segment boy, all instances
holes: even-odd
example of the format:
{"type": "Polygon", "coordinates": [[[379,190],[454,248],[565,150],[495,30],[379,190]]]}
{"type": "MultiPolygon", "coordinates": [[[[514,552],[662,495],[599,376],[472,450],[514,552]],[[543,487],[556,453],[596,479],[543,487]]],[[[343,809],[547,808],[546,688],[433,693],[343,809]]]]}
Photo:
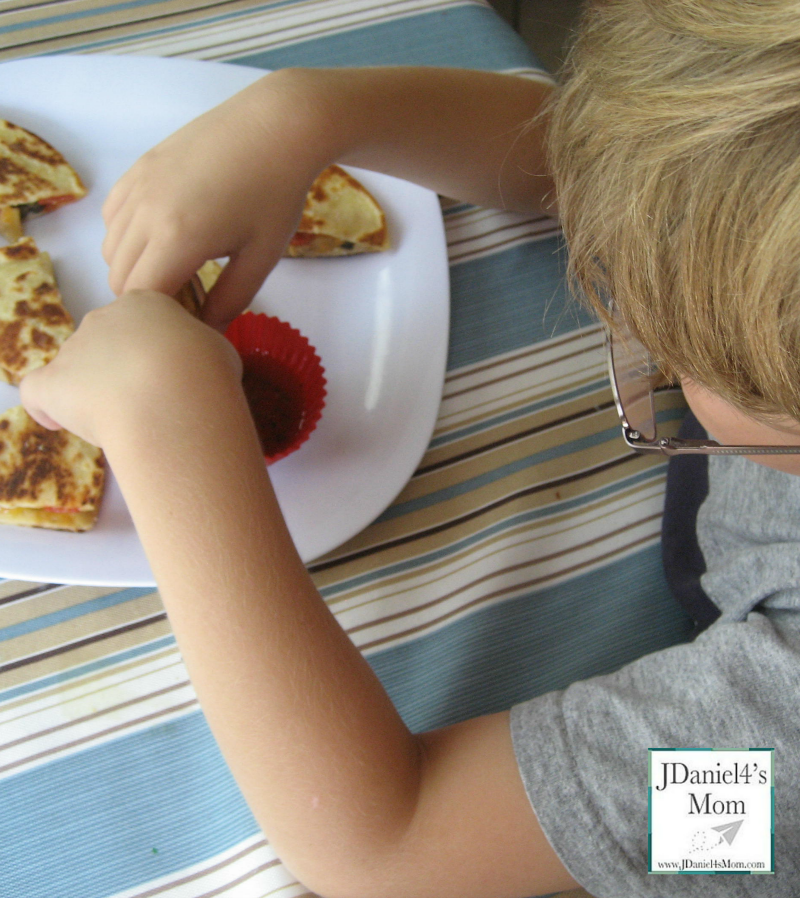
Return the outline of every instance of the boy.
{"type": "Polygon", "coordinates": [[[697,521],[706,566],[701,590],[719,616],[693,643],[648,656],[612,675],[581,683],[501,713],[421,735],[410,735],[368,666],[330,615],[296,556],[274,500],[239,384],[238,359],[220,336],[166,299],[204,259],[228,255],[232,260],[209,298],[207,322],[219,328],[245,307],[293,232],[306,189],[317,172],[333,159],[398,175],[482,205],[537,209],[554,202],[543,148],[549,126],[556,191],[576,277],[603,315],[610,296],[618,318],[681,383],[694,413],[720,443],[800,447],[800,362],[796,236],[800,214],[800,1],[676,3],[617,0],[588,11],[565,87],[551,106],[540,83],[475,72],[415,69],[277,71],[180,131],[145,156],[118,184],[105,205],[111,285],[123,297],[86,318],[54,362],[23,381],[23,402],[42,424],[66,427],[105,449],[128,503],[206,716],[253,811],[278,853],[301,881],[322,895],[530,896],[582,885],[596,895],[794,895],[798,887],[800,732],[791,712],[800,664],[800,561],[796,523],[800,497],[800,454],[711,458],[708,495],[697,521]],[[654,746],[774,747],[777,876],[647,877],[646,749],[654,746]]]}

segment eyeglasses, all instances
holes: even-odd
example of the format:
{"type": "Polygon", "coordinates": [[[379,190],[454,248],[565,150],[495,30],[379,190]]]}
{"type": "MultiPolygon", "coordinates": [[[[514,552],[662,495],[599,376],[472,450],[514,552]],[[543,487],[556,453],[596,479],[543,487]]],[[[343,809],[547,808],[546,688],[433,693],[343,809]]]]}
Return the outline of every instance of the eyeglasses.
{"type": "Polygon", "coordinates": [[[771,455],[800,453],[800,446],[786,446],[764,445],[757,446],[723,445],[713,440],[689,440],[658,436],[654,402],[654,390],[664,383],[664,377],[652,360],[648,351],[627,328],[618,312],[611,306],[613,325],[607,332],[608,364],[612,389],[626,445],[639,452],[657,452],[670,456],[681,454],[728,455],[771,455]]]}

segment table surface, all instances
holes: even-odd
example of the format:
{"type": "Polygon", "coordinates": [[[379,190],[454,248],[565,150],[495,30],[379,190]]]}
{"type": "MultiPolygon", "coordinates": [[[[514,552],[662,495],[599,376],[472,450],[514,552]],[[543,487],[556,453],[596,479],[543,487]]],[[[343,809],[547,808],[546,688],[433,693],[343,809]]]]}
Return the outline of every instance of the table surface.
{"type": "MultiPolygon", "coordinates": [[[[451,277],[451,326],[448,368],[436,431],[417,471],[386,513],[356,537],[310,566],[323,597],[378,673],[408,724],[417,731],[508,707],[527,698],[604,671],[688,637],[688,622],[669,597],[661,569],[659,535],[665,463],[632,453],[623,444],[606,375],[602,332],[566,290],[564,253],[557,224],[549,219],[488,210],[442,200],[451,277]]],[[[306,895],[266,844],[217,750],[194,695],[157,591],[4,581],[0,583],[0,877],[2,898],[64,898],[306,895]]],[[[274,2],[179,0],[102,5],[98,0],[57,0],[45,4],[22,1],[0,12],[0,60],[55,53],[125,53],[210,60],[274,69],[286,65],[438,64],[545,77],[527,47],[487,3],[474,0],[285,0],[274,2]]],[[[681,410],[676,399],[663,412],[676,422],[681,410]]]]}

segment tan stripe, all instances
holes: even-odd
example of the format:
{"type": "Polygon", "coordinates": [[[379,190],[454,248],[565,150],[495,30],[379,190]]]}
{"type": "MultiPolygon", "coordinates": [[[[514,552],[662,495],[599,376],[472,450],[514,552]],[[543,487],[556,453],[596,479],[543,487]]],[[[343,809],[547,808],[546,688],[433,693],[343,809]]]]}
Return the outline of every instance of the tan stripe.
{"type": "MultiPolygon", "coordinates": [[[[88,23],[103,22],[112,24],[116,21],[144,20],[158,16],[194,10],[208,14],[208,10],[215,8],[228,9],[228,3],[217,0],[164,0],[139,7],[133,6],[125,10],[122,20],[119,11],[100,13],[97,0],[63,0],[57,3],[30,5],[20,9],[9,9],[4,3],[0,13],[0,27],[20,25],[35,29],[38,21],[54,18],[80,16],[71,22],[67,21],[59,23],[62,27],[72,25],[80,27],[80,23],[88,23]],[[96,13],[87,17],[86,13],[96,13]]],[[[57,25],[41,25],[37,30],[44,36],[52,33],[57,34],[57,25]]],[[[244,9],[248,8],[241,0],[237,5],[244,9]]],[[[112,4],[102,4],[107,7],[112,4]]],[[[25,33],[21,30],[16,33],[25,33]]]]}
{"type": "MultiPolygon", "coordinates": [[[[609,408],[596,415],[588,410],[585,419],[546,434],[536,434],[533,444],[523,439],[496,452],[488,450],[475,459],[409,482],[394,504],[446,489],[458,483],[548,446],[560,445],[569,440],[608,429],[612,435],[602,444],[545,462],[461,496],[443,500],[430,507],[376,523],[312,566],[313,577],[321,588],[370,570],[408,560],[409,550],[406,540],[414,541],[414,555],[426,554],[479,531],[522,510],[537,508],[607,486],[642,471],[664,466],[664,459],[629,454],[620,437],[614,435],[618,420],[614,411],[609,408]],[[624,459],[621,465],[612,469],[603,468],[616,459],[624,459]],[[532,485],[537,491],[530,495],[532,485]]],[[[659,401],[682,407],[682,397],[673,393],[659,397],[659,401]]],[[[442,455],[431,452],[423,458],[422,467],[442,455]]],[[[479,438],[463,442],[472,449],[480,445],[479,438]]],[[[665,428],[666,433],[675,433],[679,424],[675,422],[665,428]]],[[[482,436],[490,444],[496,429],[482,436]]]]}
{"type": "Polygon", "coordinates": [[[541,584],[564,580],[568,575],[570,559],[579,559],[584,564],[595,564],[610,551],[625,551],[620,539],[624,534],[628,543],[644,535],[654,540],[658,538],[661,509],[650,493],[642,501],[613,514],[604,528],[596,518],[586,526],[556,531],[540,527],[541,532],[527,532],[520,526],[514,539],[497,539],[473,545],[472,552],[464,552],[445,568],[431,572],[425,569],[422,576],[414,576],[394,590],[388,592],[382,583],[371,595],[348,597],[348,601],[335,609],[340,620],[353,634],[357,630],[368,631],[364,638],[372,634],[394,635],[396,628],[390,625],[395,619],[427,623],[431,618],[430,609],[459,610],[472,597],[480,598],[485,595],[487,584],[505,583],[510,589],[518,582],[520,571],[540,571],[541,584]],[[625,512],[635,511],[636,519],[625,518],[625,512]]]}
{"type": "MultiPolygon", "coordinates": [[[[598,379],[602,373],[595,366],[580,377],[576,373],[559,378],[554,377],[542,378],[542,385],[537,385],[527,380],[514,385],[511,375],[505,391],[475,396],[473,402],[458,407],[444,406],[439,419],[446,425],[435,431],[437,439],[448,438],[428,450],[433,453],[444,450],[446,455],[459,454],[451,450],[465,440],[470,439],[469,431],[490,435],[493,430],[504,425],[496,422],[505,417],[518,420],[524,415],[541,414],[549,409],[540,407],[538,412],[521,411],[535,405],[542,406],[551,401],[550,410],[557,412],[565,409],[568,404],[578,403],[578,407],[569,414],[551,416],[548,420],[555,424],[563,418],[576,417],[581,411],[586,414],[594,410],[580,405],[581,398],[597,397],[596,408],[610,407],[610,393],[605,387],[597,389],[598,379]],[[568,392],[581,389],[585,391],[581,397],[558,403],[568,392]]],[[[426,456],[417,468],[423,472],[430,463],[426,456]]]]}
{"type": "MultiPolygon", "coordinates": [[[[609,431],[613,434],[613,439],[604,439],[604,447],[614,455],[627,451],[615,430],[619,421],[609,390],[605,388],[564,403],[527,414],[428,451],[423,458],[417,470],[394,504],[421,497],[497,470],[505,465],[524,460],[532,455],[609,431]]],[[[593,451],[584,449],[559,456],[536,466],[537,473],[555,465],[558,470],[574,468],[572,459],[593,451]]],[[[684,408],[684,399],[678,391],[658,395],[659,410],[684,408]]],[[[663,427],[671,435],[679,425],[679,421],[663,427]]],[[[601,464],[607,457],[596,455],[595,460],[601,464]]]]}
{"type": "Polygon", "coordinates": [[[40,661],[33,659],[21,667],[0,673],[0,689],[10,688],[55,674],[143,645],[171,634],[171,628],[165,616],[160,616],[142,626],[129,629],[121,628],[109,634],[100,634],[93,641],[73,646],[60,646],[65,650],[55,655],[42,657],[40,661]]]}
{"type": "Polygon", "coordinates": [[[549,408],[540,408],[537,413],[551,411],[551,420],[556,421],[561,417],[560,411],[569,403],[584,401],[584,408],[609,405],[611,393],[601,365],[575,365],[564,371],[564,358],[539,366],[547,372],[536,378],[525,377],[529,372],[516,373],[513,369],[504,373],[498,382],[504,383],[504,389],[498,390],[495,383],[488,382],[475,388],[456,393],[443,400],[436,433],[437,438],[457,434],[434,448],[438,449],[465,438],[457,436],[475,426],[482,430],[496,426],[490,422],[526,407],[554,400],[549,408]],[[566,400],[566,395],[580,388],[586,389],[586,394],[566,400]],[[470,396],[466,402],[463,396],[470,396]]]}
{"type": "MultiPolygon", "coordinates": [[[[536,451],[554,446],[554,438],[547,439],[548,430],[563,426],[562,422],[572,421],[571,439],[577,434],[582,436],[596,432],[597,408],[605,408],[610,412],[611,397],[603,390],[585,394],[568,402],[519,415],[504,422],[430,449],[423,457],[417,471],[399,498],[405,500],[431,491],[429,484],[430,473],[443,471],[449,465],[487,452],[491,452],[532,435],[536,440],[543,439],[541,445],[531,447],[536,451]],[[597,398],[596,405],[587,403],[587,399],[597,398]]],[[[497,410],[498,416],[513,410],[513,406],[497,410]]],[[[608,421],[608,426],[613,426],[614,418],[608,414],[602,421],[608,421]]],[[[514,460],[532,453],[523,453],[521,448],[514,460]]],[[[566,437],[559,442],[567,443],[566,437]]],[[[500,464],[492,464],[493,469],[500,464]]]]}
{"type": "Polygon", "coordinates": [[[28,621],[121,591],[118,587],[62,586],[31,596],[23,602],[0,606],[0,630],[24,621],[28,621]]]}
{"type": "Polygon", "coordinates": [[[355,577],[362,573],[391,566],[447,547],[469,538],[515,515],[548,506],[610,485],[622,479],[663,464],[645,456],[623,456],[620,465],[609,470],[596,463],[596,455],[590,453],[582,458],[573,457],[569,479],[565,482],[547,483],[547,476],[541,475],[533,481],[530,472],[523,472],[522,477],[509,478],[501,484],[472,495],[456,497],[430,509],[407,516],[377,523],[311,568],[314,579],[320,588],[355,577]]]}
{"type": "MultiPolygon", "coordinates": [[[[248,8],[247,0],[235,0],[230,4],[217,4],[197,10],[197,3],[187,4],[189,10],[185,12],[181,3],[157,4],[157,12],[150,6],[115,11],[89,18],[80,18],[74,21],[58,22],[28,30],[16,31],[0,36],[0,59],[9,59],[53,52],[59,50],[80,49],[89,43],[116,41],[158,28],[190,25],[204,20],[217,12],[248,8]]],[[[125,52],[125,47],[117,48],[118,52],[125,52]]],[[[103,52],[109,52],[110,48],[104,48],[103,52]]]]}
{"type": "MultiPolygon", "coordinates": [[[[202,0],[166,0],[160,3],[40,26],[29,31],[13,32],[0,38],[0,59],[9,59],[74,48],[86,52],[109,52],[110,46],[91,51],[87,45],[99,42],[122,42],[115,52],[141,53],[151,51],[153,55],[182,56],[190,55],[211,60],[256,53],[358,27],[366,27],[371,23],[418,14],[428,10],[410,5],[406,0],[377,4],[373,8],[380,13],[371,17],[372,4],[336,13],[331,10],[331,0],[317,0],[226,19],[222,23],[204,24],[210,19],[247,10],[253,6],[248,0],[235,0],[204,4],[202,0]],[[224,34],[233,22],[249,35],[246,48],[232,49],[245,42],[240,38],[213,40],[214,33],[224,34]],[[174,33],[155,36],[151,32],[166,28],[175,29],[174,33]],[[409,6],[407,13],[399,10],[387,15],[387,8],[409,6]],[[351,25],[331,23],[354,18],[351,25]],[[319,28],[308,27],[318,20],[321,24],[319,28]],[[284,40],[277,37],[284,32],[288,35],[284,40]],[[182,28],[194,24],[194,29],[182,28]]],[[[436,7],[467,5],[473,0],[438,0],[436,7]]],[[[91,0],[85,8],[91,10],[95,5],[91,0]]],[[[54,14],[59,16],[61,7],[57,7],[54,14]]],[[[41,16],[47,18],[47,11],[43,10],[41,16]]]]}
{"type": "Polygon", "coordinates": [[[583,341],[576,346],[572,356],[563,351],[556,357],[541,356],[518,360],[498,368],[496,372],[482,372],[482,378],[475,377],[448,385],[443,396],[434,435],[439,443],[442,437],[449,437],[448,442],[452,441],[452,434],[459,434],[476,425],[483,429],[500,415],[517,412],[525,406],[539,405],[548,400],[556,400],[552,405],[554,418],[558,417],[558,410],[566,399],[566,395],[580,388],[591,387],[591,396],[586,396],[586,408],[597,402],[604,404],[611,395],[602,359],[590,343],[583,341]],[[523,369],[526,360],[529,366],[523,369]]]}
{"type": "Polygon", "coordinates": [[[544,220],[530,220],[518,222],[509,222],[490,228],[467,227],[459,228],[450,227],[447,232],[447,244],[451,258],[459,258],[461,251],[470,250],[474,244],[476,249],[481,249],[485,245],[495,245],[495,238],[499,235],[507,235],[510,241],[516,242],[530,238],[535,239],[540,239],[542,235],[550,235],[560,230],[551,223],[544,220]],[[492,244],[486,244],[490,239],[492,244]]]}
{"type": "MultiPolygon", "coordinates": [[[[483,380],[479,383],[456,390],[448,390],[444,398],[451,399],[460,396],[501,383],[512,378],[534,373],[562,363],[567,360],[577,358],[588,357],[590,353],[595,352],[603,346],[602,338],[588,343],[584,339],[578,348],[571,352],[563,351],[556,356],[550,357],[543,361],[536,361],[523,368],[516,367],[511,371],[501,376],[483,380]]],[[[563,348],[567,349],[573,341],[569,341],[563,348]]],[[[453,380],[448,381],[448,385],[453,384],[453,380]]],[[[482,371],[489,371],[488,367],[482,371]]]]}
{"type": "Polygon", "coordinates": [[[15,601],[21,600],[44,591],[54,588],[54,584],[50,584],[39,582],[33,582],[14,580],[0,581],[0,606],[10,604],[15,601]]]}
{"type": "MultiPolygon", "coordinates": [[[[648,503],[641,498],[664,484],[664,476],[622,490],[611,497],[605,496],[582,505],[578,513],[572,509],[505,528],[498,533],[482,537],[478,543],[473,542],[467,547],[447,554],[435,561],[428,561],[412,570],[374,580],[364,586],[352,588],[328,600],[328,604],[337,611],[341,608],[381,601],[406,592],[412,580],[414,590],[427,589],[444,580],[462,563],[482,563],[484,558],[494,553],[492,547],[507,551],[518,552],[522,544],[530,545],[551,537],[556,530],[563,543],[573,547],[581,541],[580,533],[593,525],[606,508],[608,514],[617,516],[621,513],[630,516],[632,525],[637,526],[642,520],[641,512],[635,510],[638,504],[646,508],[648,503]],[[526,533],[527,539],[519,539],[526,533]],[[358,603],[362,596],[366,601],[358,603]]],[[[578,481],[565,486],[563,499],[571,499],[569,486],[578,491],[578,481]]]]}
{"type": "MultiPolygon", "coordinates": [[[[230,881],[210,891],[205,891],[197,898],[214,898],[241,884],[253,878],[253,877],[270,869],[278,866],[282,863],[277,857],[230,881]]],[[[282,885],[265,893],[266,897],[286,888],[288,886],[282,885]]]]}
{"type": "Polygon", "coordinates": [[[89,634],[102,633],[119,626],[124,623],[143,619],[164,612],[160,597],[157,593],[151,593],[128,602],[123,606],[115,606],[98,610],[54,625],[48,628],[19,636],[3,642],[3,666],[17,659],[37,654],[48,649],[80,640],[89,634]]]}
{"type": "MultiPolygon", "coordinates": [[[[516,463],[526,463],[533,456],[549,450],[556,450],[570,443],[614,427],[616,420],[616,410],[607,408],[603,411],[587,410],[576,400],[560,410],[566,415],[553,420],[552,409],[546,409],[511,421],[459,442],[459,447],[469,447],[471,451],[451,454],[446,463],[426,474],[414,475],[400,495],[400,502],[420,499],[446,488],[472,481],[516,463]]],[[[615,433],[613,439],[605,439],[603,445],[575,451],[538,462],[535,466],[507,475],[499,482],[489,483],[470,492],[476,504],[480,504],[479,495],[503,490],[503,484],[518,480],[527,484],[561,477],[581,468],[579,460],[589,455],[593,464],[602,463],[627,451],[615,433]]],[[[428,466],[427,456],[420,468],[428,466]]]]}

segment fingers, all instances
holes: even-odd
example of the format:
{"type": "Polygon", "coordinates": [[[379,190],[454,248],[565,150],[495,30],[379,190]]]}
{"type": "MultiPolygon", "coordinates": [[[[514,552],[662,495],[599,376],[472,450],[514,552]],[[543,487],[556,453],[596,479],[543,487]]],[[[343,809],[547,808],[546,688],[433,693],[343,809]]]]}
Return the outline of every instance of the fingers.
{"type": "Polygon", "coordinates": [[[135,289],[150,289],[173,295],[209,257],[203,249],[203,238],[190,234],[190,229],[177,218],[164,214],[155,228],[149,226],[150,216],[145,209],[129,210],[133,204],[129,202],[118,210],[113,218],[109,219],[107,234],[103,244],[103,255],[109,266],[109,285],[116,295],[135,289]]]}
{"type": "Polygon", "coordinates": [[[151,240],[138,254],[122,286],[122,291],[141,290],[153,290],[173,297],[179,289],[197,270],[206,260],[204,252],[196,256],[169,250],[169,246],[159,246],[151,240]]]}
{"type": "Polygon", "coordinates": [[[59,430],[63,427],[42,409],[41,393],[42,387],[43,369],[38,369],[25,376],[20,385],[20,397],[22,405],[30,416],[42,426],[50,430],[59,430]]]}
{"type": "Polygon", "coordinates": [[[120,178],[111,189],[105,200],[101,209],[101,214],[107,226],[115,217],[126,201],[130,192],[133,181],[133,177],[129,171],[120,178]]]}
{"type": "Polygon", "coordinates": [[[120,217],[112,222],[103,245],[103,255],[109,266],[108,282],[112,290],[116,295],[120,295],[124,290],[125,284],[131,271],[146,247],[147,242],[146,235],[135,233],[129,226],[129,222],[120,217]]]}
{"type": "Polygon", "coordinates": [[[256,244],[251,244],[244,250],[230,259],[208,296],[203,311],[203,320],[210,326],[223,332],[235,317],[246,309],[276,263],[279,257],[276,253],[256,244]]]}

